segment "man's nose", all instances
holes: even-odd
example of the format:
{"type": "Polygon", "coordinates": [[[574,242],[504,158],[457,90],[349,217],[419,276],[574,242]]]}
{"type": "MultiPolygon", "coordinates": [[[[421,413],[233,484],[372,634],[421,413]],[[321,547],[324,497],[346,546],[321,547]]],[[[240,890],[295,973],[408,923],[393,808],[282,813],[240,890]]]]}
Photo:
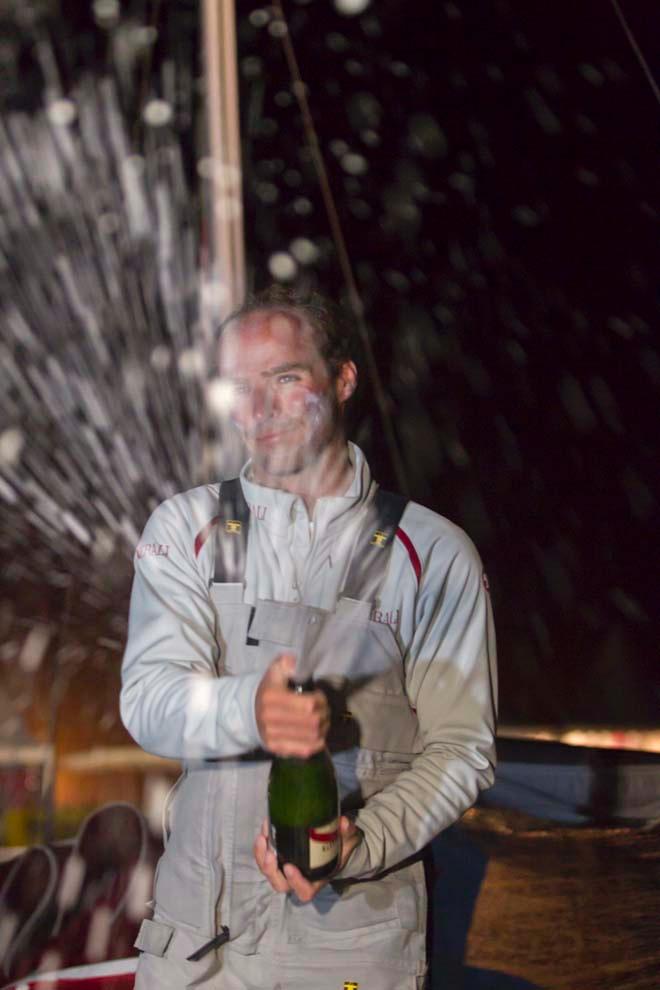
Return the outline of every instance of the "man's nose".
{"type": "Polygon", "coordinates": [[[256,420],[268,419],[272,412],[273,406],[272,394],[268,384],[254,388],[251,395],[251,410],[253,418],[256,420]]]}

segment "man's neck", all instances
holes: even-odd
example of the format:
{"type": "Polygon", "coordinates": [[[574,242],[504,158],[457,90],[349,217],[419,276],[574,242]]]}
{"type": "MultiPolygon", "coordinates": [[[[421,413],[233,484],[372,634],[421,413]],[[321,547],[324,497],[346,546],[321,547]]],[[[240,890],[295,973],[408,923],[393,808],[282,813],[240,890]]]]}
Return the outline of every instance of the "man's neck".
{"type": "Polygon", "coordinates": [[[317,500],[322,497],[343,494],[349,486],[354,470],[350,460],[346,440],[342,437],[334,441],[323,450],[316,461],[296,473],[288,475],[272,475],[265,471],[260,471],[256,465],[252,466],[252,479],[255,483],[289,492],[302,497],[311,518],[317,500]]]}

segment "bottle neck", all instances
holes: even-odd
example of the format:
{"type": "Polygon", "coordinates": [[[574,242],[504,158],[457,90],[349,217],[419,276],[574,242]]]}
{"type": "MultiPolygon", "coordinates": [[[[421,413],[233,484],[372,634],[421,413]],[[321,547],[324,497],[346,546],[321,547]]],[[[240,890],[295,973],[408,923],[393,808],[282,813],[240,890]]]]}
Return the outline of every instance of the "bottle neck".
{"type": "Polygon", "coordinates": [[[288,684],[289,689],[298,694],[302,694],[311,693],[317,689],[313,679],[309,678],[305,680],[301,680],[289,679],[288,684]]]}
{"type": "Polygon", "coordinates": [[[319,764],[325,763],[327,756],[327,748],[324,748],[308,757],[290,756],[280,756],[276,757],[278,762],[289,766],[297,766],[319,764]]]}

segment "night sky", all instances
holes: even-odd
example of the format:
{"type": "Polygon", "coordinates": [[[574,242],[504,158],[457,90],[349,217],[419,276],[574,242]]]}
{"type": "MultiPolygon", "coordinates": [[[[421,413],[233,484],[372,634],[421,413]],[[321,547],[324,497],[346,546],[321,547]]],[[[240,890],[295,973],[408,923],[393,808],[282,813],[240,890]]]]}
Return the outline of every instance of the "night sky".
{"type": "MultiPolygon", "coordinates": [[[[349,17],[328,0],[283,5],[331,182],[412,497],[455,520],[474,538],[489,572],[499,639],[502,721],[638,723],[657,721],[658,470],[656,438],[660,359],[657,331],[657,102],[610,3],[536,5],[520,2],[406,3],[382,0],[349,17]]],[[[0,489],[4,507],[1,636],[5,669],[25,652],[23,640],[34,621],[53,632],[68,600],[67,641],[81,639],[77,664],[118,669],[130,578],[130,542],[158,500],[201,481],[204,365],[192,359],[200,344],[194,270],[204,239],[202,180],[197,176],[204,132],[195,3],[123,3],[118,18],[108,5],[64,4],[44,6],[31,23],[4,4],[1,153],[3,357],[14,362],[2,402],[0,489]],[[140,229],[118,176],[126,154],[143,156],[145,201],[153,223],[140,229]],[[34,151],[47,131],[70,134],[71,157],[60,149],[61,181],[36,177],[34,151]],[[164,221],[155,190],[159,182],[171,210],[172,292],[162,280],[164,221]],[[126,139],[122,152],[111,132],[109,105],[117,105],[126,139]],[[158,99],[171,108],[160,125],[142,111],[158,99]],[[83,303],[76,305],[63,273],[67,256],[83,303]],[[115,96],[102,104],[102,77],[112,78],[115,96]],[[92,117],[98,123],[97,155],[91,154],[92,117]],[[163,152],[178,148],[180,171],[163,152]],[[70,574],[77,581],[74,599],[65,591],[70,574]],[[59,116],[42,112],[59,99],[59,116]],[[67,100],[78,110],[67,123],[67,100]]],[[[238,10],[246,245],[250,285],[259,289],[276,274],[341,299],[345,289],[282,49],[281,27],[271,9],[240,0],[238,10]]],[[[366,370],[354,415],[354,434],[386,488],[398,485],[366,370]]],[[[656,49],[660,18],[654,3],[621,5],[649,61],[656,49]]],[[[27,710],[25,679],[15,693],[27,710]]]]}

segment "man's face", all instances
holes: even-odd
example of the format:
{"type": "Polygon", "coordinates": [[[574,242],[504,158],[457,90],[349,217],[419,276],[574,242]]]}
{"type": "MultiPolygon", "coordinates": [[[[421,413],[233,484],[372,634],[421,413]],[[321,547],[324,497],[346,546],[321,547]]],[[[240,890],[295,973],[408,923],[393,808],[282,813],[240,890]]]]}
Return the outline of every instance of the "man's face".
{"type": "Polygon", "coordinates": [[[219,355],[221,375],[232,389],[231,415],[250,453],[255,474],[282,477],[298,473],[315,462],[328,445],[341,436],[340,409],[346,398],[346,384],[342,374],[334,381],[316,345],[310,327],[294,313],[264,311],[253,313],[228,327],[222,336],[219,355]]]}

